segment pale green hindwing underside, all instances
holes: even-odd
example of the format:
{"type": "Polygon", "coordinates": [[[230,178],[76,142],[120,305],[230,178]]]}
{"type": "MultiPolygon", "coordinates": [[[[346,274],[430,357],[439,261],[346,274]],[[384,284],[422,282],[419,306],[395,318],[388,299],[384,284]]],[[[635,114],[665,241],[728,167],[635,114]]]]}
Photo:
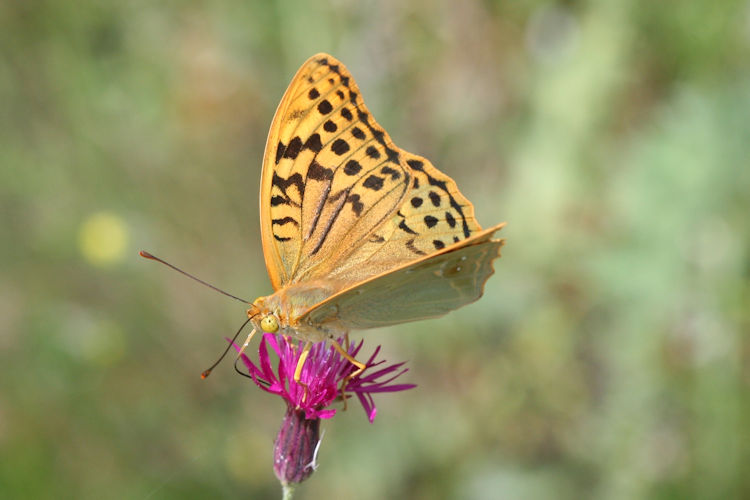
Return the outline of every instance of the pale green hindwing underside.
{"type": "Polygon", "coordinates": [[[448,248],[443,252],[429,256],[341,291],[313,307],[300,317],[300,323],[323,326],[334,322],[348,329],[363,329],[387,326],[406,322],[438,317],[480,298],[486,281],[494,272],[492,261],[499,256],[504,240],[491,240],[493,233],[503,227],[504,223],[474,235],[470,238],[448,248]]]}

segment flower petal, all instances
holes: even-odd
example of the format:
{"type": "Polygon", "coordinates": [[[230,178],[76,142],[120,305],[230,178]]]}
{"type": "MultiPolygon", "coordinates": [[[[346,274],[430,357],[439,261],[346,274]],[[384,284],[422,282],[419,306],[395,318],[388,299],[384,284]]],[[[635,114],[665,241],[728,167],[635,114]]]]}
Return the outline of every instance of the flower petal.
{"type": "MultiPolygon", "coordinates": [[[[325,341],[311,346],[297,382],[293,379],[304,345],[280,334],[264,333],[258,348],[258,365],[242,354],[242,358],[254,383],[267,392],[281,396],[291,408],[304,412],[306,418],[329,419],[336,414],[336,410],[328,407],[337,400],[341,383],[357,370],[356,366],[325,341]],[[275,371],[269,354],[269,345],[279,358],[275,371]]],[[[374,421],[377,411],[372,395],[376,393],[395,392],[414,388],[416,384],[392,384],[393,381],[408,371],[401,363],[388,365],[386,360],[375,361],[382,349],[378,345],[367,360],[365,371],[347,382],[347,391],[356,394],[370,422],[374,421]]],[[[347,353],[353,357],[359,354],[365,343],[361,339],[358,343],[349,345],[347,353]]],[[[338,343],[344,342],[344,338],[338,338],[338,343]]]]}

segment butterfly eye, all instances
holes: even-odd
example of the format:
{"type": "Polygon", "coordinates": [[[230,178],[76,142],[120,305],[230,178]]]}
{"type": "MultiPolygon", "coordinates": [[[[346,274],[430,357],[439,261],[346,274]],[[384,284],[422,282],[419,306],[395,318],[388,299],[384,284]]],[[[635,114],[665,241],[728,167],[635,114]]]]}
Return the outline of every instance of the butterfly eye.
{"type": "Polygon", "coordinates": [[[279,328],[279,324],[277,318],[273,315],[268,315],[263,317],[260,323],[261,328],[264,332],[271,333],[275,333],[279,328]]]}

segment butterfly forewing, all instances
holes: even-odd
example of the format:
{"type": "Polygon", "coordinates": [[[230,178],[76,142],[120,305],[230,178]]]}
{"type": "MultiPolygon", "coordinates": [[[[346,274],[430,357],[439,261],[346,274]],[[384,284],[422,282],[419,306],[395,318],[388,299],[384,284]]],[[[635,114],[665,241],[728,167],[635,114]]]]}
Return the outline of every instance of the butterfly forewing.
{"type": "Polygon", "coordinates": [[[300,318],[299,322],[322,326],[333,325],[338,329],[362,329],[379,327],[441,316],[451,311],[476,300],[482,295],[485,282],[493,273],[492,261],[499,256],[504,240],[491,240],[492,235],[505,224],[500,224],[449,247],[442,251],[395,269],[337,293],[313,307],[300,318]]]}
{"type": "Polygon", "coordinates": [[[475,220],[472,205],[461,195],[452,179],[441,173],[427,160],[397,148],[365,107],[356,83],[343,64],[327,54],[318,54],[307,61],[294,77],[274,117],[266,147],[261,186],[261,222],[263,246],[268,270],[274,289],[293,283],[323,278],[339,282],[343,288],[429,255],[471,236],[482,229],[475,220]]]}
{"type": "Polygon", "coordinates": [[[275,288],[292,283],[329,275],[338,258],[353,251],[364,243],[376,227],[388,220],[402,202],[410,185],[410,169],[402,163],[396,148],[386,133],[376,123],[362,101],[357,85],[343,65],[329,56],[322,54],[308,60],[293,79],[276,113],[267,142],[261,186],[261,226],[268,271],[275,288]]]}

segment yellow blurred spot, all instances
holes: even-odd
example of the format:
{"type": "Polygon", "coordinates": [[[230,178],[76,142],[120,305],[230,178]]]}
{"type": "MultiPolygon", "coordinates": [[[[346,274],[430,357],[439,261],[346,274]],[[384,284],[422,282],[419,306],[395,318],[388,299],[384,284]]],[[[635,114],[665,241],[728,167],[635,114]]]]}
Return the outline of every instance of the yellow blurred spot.
{"type": "Polygon", "coordinates": [[[105,212],[99,212],[88,217],[81,226],[79,232],[79,248],[84,257],[94,265],[109,265],[122,260],[124,256],[129,235],[128,230],[123,220],[119,216],[105,212]]]}

